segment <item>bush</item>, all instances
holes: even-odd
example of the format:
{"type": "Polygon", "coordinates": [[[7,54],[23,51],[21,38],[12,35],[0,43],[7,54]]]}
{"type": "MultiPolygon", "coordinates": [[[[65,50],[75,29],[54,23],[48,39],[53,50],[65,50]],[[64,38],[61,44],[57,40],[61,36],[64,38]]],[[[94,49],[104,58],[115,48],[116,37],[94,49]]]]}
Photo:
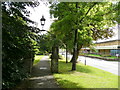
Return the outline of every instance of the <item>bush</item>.
{"type": "Polygon", "coordinates": [[[36,33],[32,32],[33,28],[28,26],[25,20],[23,20],[22,13],[18,11],[22,11],[23,10],[18,10],[18,6],[19,8],[19,9],[23,7],[20,7],[26,3],[15,3],[13,2],[9,5],[12,5],[12,11],[10,7],[10,12],[7,8],[6,10],[6,5],[4,1],[2,4],[2,38],[2,87],[5,88],[11,88],[13,87],[22,80],[28,76],[30,71],[27,69],[31,69],[31,67],[27,67],[32,63],[35,53],[34,49],[35,51],[36,41],[35,34],[36,33]],[[15,14],[16,15],[10,16],[10,15],[13,11],[15,14]],[[19,15],[20,13],[20,17],[19,15]],[[15,12],[16,11],[18,12],[15,12]],[[17,15],[19,16],[16,16],[17,15]]]}

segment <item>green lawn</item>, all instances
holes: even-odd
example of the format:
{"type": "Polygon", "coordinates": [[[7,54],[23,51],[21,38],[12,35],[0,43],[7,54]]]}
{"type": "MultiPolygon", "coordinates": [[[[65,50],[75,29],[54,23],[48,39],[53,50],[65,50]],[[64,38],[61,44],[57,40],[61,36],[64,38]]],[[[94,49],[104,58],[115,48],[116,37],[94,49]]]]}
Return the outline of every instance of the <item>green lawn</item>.
{"type": "MultiPolygon", "coordinates": [[[[93,56],[98,57],[102,57],[104,56],[92,54],[88,54],[87,56],[93,56]]],[[[105,57],[103,58],[113,59],[117,59],[117,57],[115,56],[111,56],[109,57],[105,57]]]]}
{"type": "Polygon", "coordinates": [[[117,59],[117,57],[115,56],[110,56],[112,57],[107,57],[105,58],[112,59],[117,59]]]}
{"type": "Polygon", "coordinates": [[[70,71],[71,69],[71,63],[66,64],[64,60],[59,60],[59,74],[54,74],[54,76],[59,84],[62,88],[118,88],[118,76],[108,72],[89,66],[86,66],[81,63],[78,63],[77,66],[77,70],[75,71],[70,71]]]}
{"type": "Polygon", "coordinates": [[[35,55],[34,61],[33,65],[36,65],[40,60],[40,58],[41,60],[44,55],[35,55]]]}
{"type": "Polygon", "coordinates": [[[101,57],[100,55],[90,54],[86,55],[89,56],[101,57]]]}

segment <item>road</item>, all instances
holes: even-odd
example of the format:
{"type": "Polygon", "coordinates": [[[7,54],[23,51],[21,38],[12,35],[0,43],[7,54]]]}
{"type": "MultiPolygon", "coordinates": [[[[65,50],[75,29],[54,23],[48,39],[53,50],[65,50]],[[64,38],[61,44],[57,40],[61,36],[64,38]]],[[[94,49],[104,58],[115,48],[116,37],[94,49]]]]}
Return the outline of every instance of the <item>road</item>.
{"type": "MultiPolygon", "coordinates": [[[[112,73],[120,76],[120,70],[118,71],[118,63],[119,63],[120,66],[120,62],[117,62],[117,61],[106,61],[106,60],[96,59],[96,58],[89,58],[89,57],[80,56],[78,57],[78,60],[76,60],[82,62],[84,65],[86,60],[86,65],[92,66],[112,73]],[[119,73],[118,73],[119,72],[119,73]]],[[[68,56],[68,58],[70,58],[71,59],[72,58],[72,55],[69,54],[68,56]]],[[[64,52],[64,56],[66,56],[64,52]]]]}

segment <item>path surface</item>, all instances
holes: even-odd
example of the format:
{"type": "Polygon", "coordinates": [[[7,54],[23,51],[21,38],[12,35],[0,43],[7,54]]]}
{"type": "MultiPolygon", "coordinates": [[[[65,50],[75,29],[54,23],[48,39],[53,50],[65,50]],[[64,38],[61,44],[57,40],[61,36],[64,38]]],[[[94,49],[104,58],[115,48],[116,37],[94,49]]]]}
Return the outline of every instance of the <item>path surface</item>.
{"type": "Polygon", "coordinates": [[[27,80],[24,81],[20,86],[20,87],[25,88],[59,88],[59,87],[54,78],[50,70],[50,65],[48,56],[44,56],[37,65],[33,66],[32,72],[31,73],[31,77],[27,80]]]}
{"type": "MultiPolygon", "coordinates": [[[[120,69],[118,69],[118,63],[120,66],[120,62],[116,61],[108,61],[100,59],[95,58],[91,58],[82,56],[79,56],[78,59],[78,61],[82,62],[84,65],[86,60],[86,65],[88,65],[101,69],[109,72],[117,75],[120,76],[120,69]]],[[[70,60],[72,57],[72,55],[69,54],[68,57],[70,60]]],[[[66,57],[66,56],[65,52],[63,56],[66,57]]]]}

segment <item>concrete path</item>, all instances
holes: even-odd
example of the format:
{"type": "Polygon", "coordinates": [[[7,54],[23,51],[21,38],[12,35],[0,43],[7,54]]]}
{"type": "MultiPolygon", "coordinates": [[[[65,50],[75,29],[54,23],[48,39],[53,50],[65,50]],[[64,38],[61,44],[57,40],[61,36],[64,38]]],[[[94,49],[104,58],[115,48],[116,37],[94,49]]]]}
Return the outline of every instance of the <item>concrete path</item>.
{"type": "Polygon", "coordinates": [[[37,65],[33,66],[32,72],[31,73],[31,77],[27,80],[26,80],[22,83],[20,87],[25,88],[59,88],[59,87],[54,78],[50,70],[50,65],[48,56],[44,56],[37,65]]]}

